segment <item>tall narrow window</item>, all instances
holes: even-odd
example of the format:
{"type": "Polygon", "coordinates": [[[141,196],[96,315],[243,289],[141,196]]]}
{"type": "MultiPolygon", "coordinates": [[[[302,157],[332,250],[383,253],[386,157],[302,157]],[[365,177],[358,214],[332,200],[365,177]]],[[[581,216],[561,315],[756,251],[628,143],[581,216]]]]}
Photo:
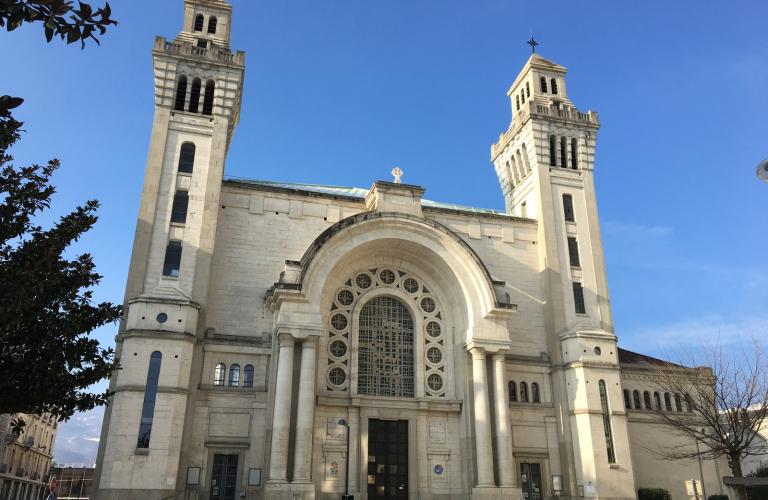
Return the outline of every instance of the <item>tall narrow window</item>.
{"type": "Polygon", "coordinates": [[[151,354],[149,366],[141,419],[137,448],[149,448],[158,384],[162,358],[162,354],[157,351],[151,354]]]}
{"type": "Polygon", "coordinates": [[[575,170],[578,169],[578,146],[577,139],[573,138],[571,141],[571,168],[575,170]]]}
{"type": "Polygon", "coordinates": [[[178,223],[184,223],[186,222],[188,207],[189,196],[187,191],[178,191],[174,196],[171,215],[171,222],[178,223]]]}
{"type": "Polygon", "coordinates": [[[530,87],[528,82],[527,81],[525,86],[526,90],[526,96],[530,98],[530,87]]]}
{"type": "Polygon", "coordinates": [[[567,141],[565,137],[561,137],[560,152],[561,167],[564,168],[568,168],[567,155],[567,141]]]}
{"type": "Polygon", "coordinates": [[[217,18],[213,16],[209,18],[207,33],[210,34],[216,34],[217,26],[217,18]]]}
{"type": "Polygon", "coordinates": [[[205,87],[203,110],[203,115],[212,115],[214,103],[214,98],[215,84],[213,80],[208,80],[205,87]]]}
{"type": "Polygon", "coordinates": [[[532,401],[534,403],[540,403],[540,394],[539,387],[537,383],[532,383],[531,385],[532,401]]]}
{"type": "Polygon", "coordinates": [[[612,438],[612,434],[610,416],[610,411],[607,396],[606,386],[604,380],[599,380],[599,390],[602,410],[604,427],[606,442],[608,461],[610,463],[616,463],[614,449],[612,438]]]}
{"type": "Polygon", "coordinates": [[[665,407],[667,411],[672,411],[672,407],[671,398],[669,393],[665,393],[664,396],[665,407]]]}
{"type": "Polygon", "coordinates": [[[575,306],[575,310],[577,314],[586,314],[585,302],[583,288],[581,283],[573,282],[573,289],[575,306]]]}
{"type": "Polygon", "coordinates": [[[625,407],[627,409],[632,409],[631,405],[630,394],[628,390],[623,390],[623,395],[625,407]]]}
{"type": "Polygon", "coordinates": [[[178,111],[183,111],[186,98],[187,86],[187,77],[183,75],[179,78],[177,86],[176,100],[175,102],[174,109],[178,111]]]}
{"type": "Polygon", "coordinates": [[[542,76],[540,79],[540,88],[542,93],[547,93],[547,83],[546,78],[542,76]]]}
{"type": "Polygon", "coordinates": [[[554,135],[550,136],[550,166],[556,166],[556,139],[554,135]]]}
{"type": "Polygon", "coordinates": [[[254,368],[252,365],[248,365],[244,368],[243,387],[253,387],[254,375],[254,368]]]}
{"type": "Polygon", "coordinates": [[[199,109],[199,105],[201,90],[201,80],[198,78],[193,79],[190,95],[189,112],[194,113],[198,113],[199,109]]]}
{"type": "Polygon", "coordinates": [[[557,82],[555,78],[552,78],[551,81],[551,88],[552,94],[558,94],[558,91],[557,82]]]}
{"type": "Polygon", "coordinates": [[[645,410],[652,410],[652,406],[650,393],[648,391],[644,391],[643,396],[645,408],[645,410]]]}
{"type": "Polygon", "coordinates": [[[239,386],[240,372],[240,367],[237,363],[230,366],[229,377],[229,381],[228,386],[235,387],[239,386]]]}
{"type": "Polygon", "coordinates": [[[195,154],[196,148],[194,144],[190,143],[184,143],[181,147],[180,158],[179,156],[178,172],[185,173],[192,173],[194,164],[195,154]]]}
{"type": "Polygon", "coordinates": [[[563,201],[564,213],[565,221],[570,222],[575,222],[574,209],[572,195],[563,195],[563,201]]]}
{"type": "Polygon", "coordinates": [[[514,381],[510,381],[508,385],[509,397],[509,401],[512,402],[517,402],[517,392],[516,385],[514,381]]]}
{"type": "Polygon", "coordinates": [[[642,409],[640,395],[639,391],[633,391],[633,397],[634,407],[637,411],[642,409]]]}
{"type": "Polygon", "coordinates": [[[662,405],[660,396],[658,392],[655,392],[654,394],[655,410],[657,411],[661,411],[662,409],[662,405]]]}
{"type": "Polygon", "coordinates": [[[520,401],[523,402],[527,402],[529,401],[528,394],[528,388],[526,383],[521,381],[520,386],[520,401]]]}
{"type": "Polygon", "coordinates": [[[216,366],[214,373],[214,377],[213,386],[223,386],[225,380],[226,364],[221,363],[216,366]]]}
{"type": "Polygon", "coordinates": [[[578,248],[578,244],[576,238],[569,237],[567,239],[568,243],[568,247],[570,262],[571,267],[580,267],[580,262],[578,248]]]}
{"type": "Polygon", "coordinates": [[[683,411],[681,398],[679,394],[675,394],[674,397],[675,403],[675,407],[676,411],[681,412],[683,411]]]}
{"type": "Polygon", "coordinates": [[[521,95],[521,103],[525,104],[525,94],[524,90],[521,90],[520,97],[521,95]]]}
{"type": "Polygon", "coordinates": [[[171,241],[168,245],[166,251],[163,269],[163,276],[179,277],[179,273],[182,249],[182,245],[180,241],[171,241]]]}
{"type": "Polygon", "coordinates": [[[691,397],[687,394],[685,394],[685,396],[686,408],[687,412],[693,412],[693,403],[691,397]]]}
{"type": "Polygon", "coordinates": [[[202,32],[204,27],[204,17],[202,14],[198,14],[195,19],[194,27],[194,31],[197,32],[202,32]]]}
{"type": "Polygon", "coordinates": [[[376,396],[405,397],[414,398],[414,322],[408,309],[397,299],[390,297],[376,297],[367,302],[361,309],[359,318],[358,379],[358,394],[376,396]]]}
{"type": "Polygon", "coordinates": [[[519,96],[516,96],[516,110],[520,110],[520,103],[519,96]]]}

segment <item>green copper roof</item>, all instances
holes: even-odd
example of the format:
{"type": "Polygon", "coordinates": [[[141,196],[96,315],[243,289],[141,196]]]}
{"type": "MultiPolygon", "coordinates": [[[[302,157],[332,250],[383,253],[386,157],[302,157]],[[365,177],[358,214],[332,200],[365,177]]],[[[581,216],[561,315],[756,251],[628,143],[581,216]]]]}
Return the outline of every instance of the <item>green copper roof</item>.
{"type": "MultiPolygon", "coordinates": [[[[347,196],[364,200],[370,190],[360,188],[293,183],[286,183],[256,180],[227,176],[225,180],[241,183],[270,187],[341,196],[347,196]]],[[[438,202],[422,199],[420,204],[425,207],[444,209],[483,214],[490,214],[513,217],[512,215],[491,209],[485,209],[438,202]]]]}

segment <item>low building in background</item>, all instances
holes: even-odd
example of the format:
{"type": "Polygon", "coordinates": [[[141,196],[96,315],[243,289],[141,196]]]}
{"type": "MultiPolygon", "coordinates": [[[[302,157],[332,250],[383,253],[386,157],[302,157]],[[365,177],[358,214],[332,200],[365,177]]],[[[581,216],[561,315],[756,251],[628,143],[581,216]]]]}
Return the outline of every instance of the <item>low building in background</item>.
{"type": "Polygon", "coordinates": [[[46,413],[41,415],[20,414],[12,415],[4,415],[0,422],[0,436],[2,440],[0,447],[0,500],[9,500],[36,499],[42,496],[42,491],[46,487],[53,456],[53,450],[58,424],[57,418],[46,413]],[[25,432],[20,435],[12,433],[10,429],[10,422],[17,417],[21,417],[27,423],[25,432]]]}
{"type": "Polygon", "coordinates": [[[54,492],[56,500],[74,500],[89,499],[93,482],[94,470],[95,464],[67,464],[54,467],[52,474],[57,480],[54,492]]]}

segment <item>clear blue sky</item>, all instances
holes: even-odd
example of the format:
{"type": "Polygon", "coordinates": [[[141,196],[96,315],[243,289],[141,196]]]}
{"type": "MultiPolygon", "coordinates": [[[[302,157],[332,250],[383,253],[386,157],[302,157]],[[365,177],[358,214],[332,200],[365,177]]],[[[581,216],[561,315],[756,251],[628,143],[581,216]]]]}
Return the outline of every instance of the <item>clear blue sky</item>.
{"type": "MultiPolygon", "coordinates": [[[[595,177],[616,332],[623,347],[654,355],[666,339],[690,340],[698,335],[738,336],[744,329],[768,328],[768,277],[763,250],[768,246],[768,186],[755,177],[756,164],[768,156],[768,48],[765,38],[768,4],[763,1],[565,2],[349,0],[234,0],[232,48],[246,51],[246,76],[242,113],[226,166],[226,174],[267,180],[367,187],[397,166],[405,170],[404,182],[425,186],[427,199],[503,210],[503,198],[489,158],[490,146],[510,124],[510,106],[506,92],[531,53],[526,42],[532,29],[541,55],[568,68],[568,96],[581,111],[596,110],[600,115],[595,177]]],[[[154,102],[150,51],[156,34],[172,39],[182,28],[182,0],[113,0],[113,12],[120,25],[103,36],[101,47],[45,43],[41,26],[26,26],[11,34],[0,32],[3,63],[2,93],[26,98],[16,115],[26,122],[27,135],[12,151],[18,164],[41,163],[58,156],[64,165],[53,181],[59,187],[50,216],[60,216],[91,197],[101,200],[100,221],[75,249],[91,252],[104,279],[95,296],[101,300],[122,301],[148,149],[154,102]]],[[[58,461],[93,460],[100,422],[97,412],[62,426],[55,453],[58,461]]],[[[104,344],[114,345],[115,326],[97,332],[104,344]]]]}

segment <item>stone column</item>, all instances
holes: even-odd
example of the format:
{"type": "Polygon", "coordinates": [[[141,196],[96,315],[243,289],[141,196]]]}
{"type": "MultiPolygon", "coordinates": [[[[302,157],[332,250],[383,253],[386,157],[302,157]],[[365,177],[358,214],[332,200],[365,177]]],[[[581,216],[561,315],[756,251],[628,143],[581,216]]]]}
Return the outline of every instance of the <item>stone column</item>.
{"type": "Polygon", "coordinates": [[[512,468],[513,463],[509,415],[509,406],[507,392],[505,372],[505,354],[494,354],[492,358],[494,379],[494,408],[496,443],[499,477],[499,487],[514,487],[515,479],[512,468]]]}
{"type": "Polygon", "coordinates": [[[291,414],[294,340],[289,334],[280,334],[279,339],[279,355],[277,377],[275,389],[274,412],[273,419],[270,464],[269,481],[275,483],[287,482],[287,473],[288,451],[291,414]]]}
{"type": "Polygon", "coordinates": [[[495,487],[494,478],[490,415],[486,371],[486,356],[483,350],[474,347],[471,351],[473,362],[474,413],[475,423],[476,453],[477,460],[478,480],[476,487],[495,487]]]}
{"type": "Polygon", "coordinates": [[[359,454],[360,444],[360,407],[350,407],[348,410],[348,417],[350,445],[349,454],[350,452],[349,463],[350,470],[349,473],[349,489],[351,495],[355,492],[361,493],[359,482],[360,476],[360,458],[359,454]]]}
{"type": "Polygon", "coordinates": [[[302,344],[300,376],[297,404],[297,418],[295,443],[293,483],[311,483],[311,476],[312,439],[314,428],[314,420],[316,365],[316,353],[317,339],[308,337],[302,344]]]}

